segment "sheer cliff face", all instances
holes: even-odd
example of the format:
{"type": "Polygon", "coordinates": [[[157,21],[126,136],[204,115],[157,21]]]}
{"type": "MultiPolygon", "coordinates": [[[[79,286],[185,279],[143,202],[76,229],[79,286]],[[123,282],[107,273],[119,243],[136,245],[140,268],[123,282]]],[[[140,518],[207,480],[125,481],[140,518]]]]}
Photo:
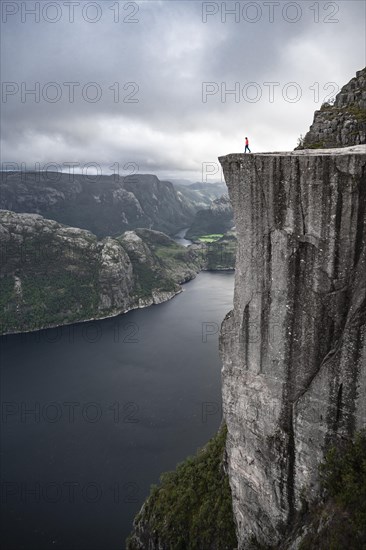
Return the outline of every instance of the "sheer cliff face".
{"type": "Polygon", "coordinates": [[[228,466],[240,549],[253,536],[263,542],[275,542],[280,538],[281,528],[290,522],[304,497],[310,500],[317,494],[318,467],[326,447],[333,438],[348,436],[365,425],[366,413],[366,147],[357,146],[349,148],[252,155],[233,154],[220,158],[234,211],[238,240],[234,308],[223,321],[220,346],[223,363],[223,407],[228,429],[228,466]]]}

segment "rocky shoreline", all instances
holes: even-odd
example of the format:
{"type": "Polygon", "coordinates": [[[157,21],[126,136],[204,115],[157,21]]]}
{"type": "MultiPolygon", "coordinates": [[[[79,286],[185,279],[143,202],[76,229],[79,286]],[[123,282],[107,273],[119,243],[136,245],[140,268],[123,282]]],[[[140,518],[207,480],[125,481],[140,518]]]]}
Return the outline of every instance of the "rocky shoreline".
{"type": "MultiPolygon", "coordinates": [[[[174,292],[169,293],[165,292],[156,292],[154,297],[150,300],[140,300],[139,304],[122,311],[113,312],[108,315],[97,317],[93,317],[76,321],[70,323],[56,324],[51,324],[28,330],[4,332],[0,334],[0,337],[4,337],[17,334],[33,333],[38,331],[70,326],[74,324],[85,323],[93,321],[100,321],[105,319],[117,317],[124,314],[137,309],[141,309],[169,301],[184,291],[184,289],[182,288],[174,292]],[[163,297],[161,300],[159,296],[163,297]]],[[[182,284],[194,279],[195,277],[181,283],[182,284]]]]}

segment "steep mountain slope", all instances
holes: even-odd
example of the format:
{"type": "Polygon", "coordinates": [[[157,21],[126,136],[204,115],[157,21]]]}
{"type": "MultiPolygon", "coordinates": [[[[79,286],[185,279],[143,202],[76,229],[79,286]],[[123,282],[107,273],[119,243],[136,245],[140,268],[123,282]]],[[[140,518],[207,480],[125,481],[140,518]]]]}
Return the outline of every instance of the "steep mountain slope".
{"type": "Polygon", "coordinates": [[[8,211],[0,211],[1,275],[0,279],[1,301],[0,323],[2,333],[26,331],[91,319],[116,315],[131,309],[165,301],[181,290],[179,284],[194,277],[205,263],[205,255],[200,248],[184,248],[162,233],[145,229],[126,232],[116,239],[109,237],[100,240],[89,231],[65,226],[36,214],[20,214],[8,211]]]}

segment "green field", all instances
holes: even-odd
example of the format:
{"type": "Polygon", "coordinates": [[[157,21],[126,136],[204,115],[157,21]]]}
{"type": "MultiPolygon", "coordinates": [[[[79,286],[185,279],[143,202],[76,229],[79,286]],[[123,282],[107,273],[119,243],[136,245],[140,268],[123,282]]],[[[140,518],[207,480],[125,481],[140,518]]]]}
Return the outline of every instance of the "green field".
{"type": "Polygon", "coordinates": [[[223,237],[223,234],[211,234],[207,235],[204,235],[199,237],[198,240],[205,243],[209,243],[214,242],[218,240],[223,237]]]}

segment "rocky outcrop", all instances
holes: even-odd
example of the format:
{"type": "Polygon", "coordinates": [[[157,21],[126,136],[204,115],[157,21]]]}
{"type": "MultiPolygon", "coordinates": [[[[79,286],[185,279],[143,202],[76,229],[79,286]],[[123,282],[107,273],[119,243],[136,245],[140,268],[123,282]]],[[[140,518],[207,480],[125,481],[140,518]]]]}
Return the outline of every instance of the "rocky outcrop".
{"type": "Polygon", "coordinates": [[[52,172],[0,172],[0,208],[21,213],[35,213],[64,224],[89,230],[99,237],[111,236],[115,237],[127,230],[143,227],[174,234],[181,228],[189,226],[201,204],[201,197],[197,196],[198,201],[196,206],[193,190],[190,198],[178,193],[170,182],[163,182],[153,175],[136,174],[128,177],[108,176],[99,175],[95,176],[52,172]]]}
{"type": "Polygon", "coordinates": [[[228,428],[227,450],[229,474],[240,550],[246,548],[252,538],[265,544],[278,542],[300,508],[302,500],[312,501],[318,494],[318,466],[328,445],[339,438],[349,438],[366,424],[366,146],[337,149],[244,155],[232,154],[220,158],[234,211],[238,242],[234,306],[223,322],[220,343],[223,366],[222,376],[224,417],[228,428]]]}
{"type": "Polygon", "coordinates": [[[109,237],[108,237],[98,244],[95,251],[96,259],[98,263],[99,271],[98,277],[99,297],[98,310],[103,315],[117,314],[131,308],[131,297],[133,296],[135,288],[133,265],[128,254],[119,242],[109,237]]]}
{"type": "Polygon", "coordinates": [[[116,315],[137,307],[141,307],[166,301],[182,290],[180,284],[194,277],[205,263],[205,256],[200,249],[184,248],[162,233],[150,230],[129,231],[114,239],[109,237],[100,240],[92,233],[82,229],[65,226],[36,214],[19,214],[8,211],[0,211],[0,236],[1,268],[0,280],[1,308],[0,317],[1,333],[20,332],[116,315]]]}
{"type": "Polygon", "coordinates": [[[326,103],[322,105],[321,109],[315,112],[313,124],[303,140],[300,139],[300,144],[296,149],[343,147],[362,144],[366,144],[366,67],[362,70],[357,72],[355,77],[349,83],[345,85],[336,97],[334,104],[330,104],[326,103]]]}

